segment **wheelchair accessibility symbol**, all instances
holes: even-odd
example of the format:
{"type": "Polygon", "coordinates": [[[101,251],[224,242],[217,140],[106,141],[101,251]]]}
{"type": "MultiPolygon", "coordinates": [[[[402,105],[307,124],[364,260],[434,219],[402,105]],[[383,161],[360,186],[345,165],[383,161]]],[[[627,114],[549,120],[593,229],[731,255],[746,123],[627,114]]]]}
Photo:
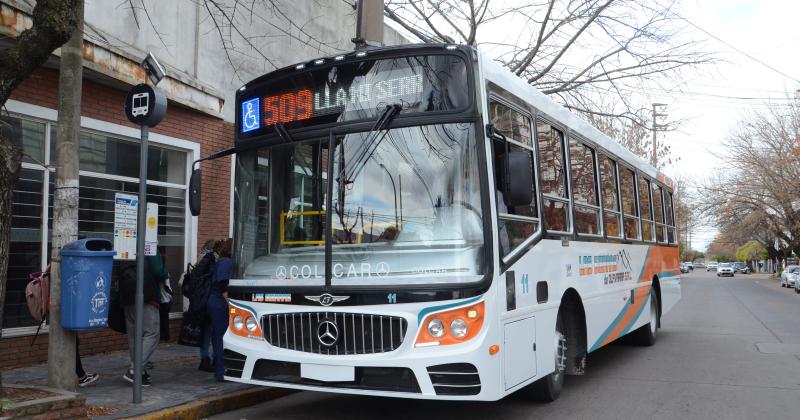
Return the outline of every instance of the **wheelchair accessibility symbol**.
{"type": "Polygon", "coordinates": [[[242,132],[249,132],[260,128],[260,111],[259,98],[254,98],[244,102],[242,102],[241,116],[242,120],[242,132]]]}

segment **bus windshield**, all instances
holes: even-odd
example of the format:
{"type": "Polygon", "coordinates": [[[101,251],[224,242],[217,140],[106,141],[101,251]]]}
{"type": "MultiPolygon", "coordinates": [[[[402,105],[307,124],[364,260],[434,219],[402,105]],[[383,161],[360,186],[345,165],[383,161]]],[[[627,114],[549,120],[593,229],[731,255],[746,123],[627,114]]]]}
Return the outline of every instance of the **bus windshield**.
{"type": "Polygon", "coordinates": [[[238,278],[250,285],[274,285],[323,286],[328,276],[331,285],[396,285],[430,283],[467,283],[479,280],[485,271],[482,261],[484,239],[475,133],[473,123],[449,123],[396,128],[376,133],[363,132],[267,147],[239,154],[237,158],[235,199],[236,241],[236,267],[238,278]],[[331,263],[326,265],[325,241],[331,241],[331,263]]]}

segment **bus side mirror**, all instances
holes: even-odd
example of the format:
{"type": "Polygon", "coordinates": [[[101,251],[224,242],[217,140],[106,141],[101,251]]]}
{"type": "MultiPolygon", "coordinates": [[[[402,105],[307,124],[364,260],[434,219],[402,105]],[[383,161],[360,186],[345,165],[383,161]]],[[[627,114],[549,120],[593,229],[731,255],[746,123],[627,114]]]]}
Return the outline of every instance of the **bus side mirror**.
{"type": "Polygon", "coordinates": [[[190,211],[193,216],[198,216],[201,211],[201,171],[199,167],[192,171],[189,184],[189,205],[190,211]]]}
{"type": "Polygon", "coordinates": [[[533,199],[533,181],[532,162],[530,152],[508,152],[506,163],[507,168],[506,175],[506,203],[509,207],[530,205],[533,199]]]}

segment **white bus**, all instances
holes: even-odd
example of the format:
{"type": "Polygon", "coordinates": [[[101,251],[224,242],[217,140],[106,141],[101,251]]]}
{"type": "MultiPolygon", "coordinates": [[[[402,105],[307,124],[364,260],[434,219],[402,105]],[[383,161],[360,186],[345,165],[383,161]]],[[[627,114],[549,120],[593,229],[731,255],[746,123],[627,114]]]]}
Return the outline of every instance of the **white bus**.
{"type": "MultiPolygon", "coordinates": [[[[215,156],[236,152],[234,204],[234,268],[229,287],[230,325],[224,339],[226,381],[308,390],[423,399],[496,400],[521,389],[547,401],[559,397],[565,374],[580,375],[585,371],[587,354],[627,334],[646,346],[654,344],[661,318],[680,298],[679,256],[672,201],[672,180],[471,47],[447,45],[412,45],[365,50],[311,61],[274,71],[243,86],[237,94],[236,148],[215,156]]],[[[199,212],[199,174],[193,175],[191,207],[199,212]]]]}

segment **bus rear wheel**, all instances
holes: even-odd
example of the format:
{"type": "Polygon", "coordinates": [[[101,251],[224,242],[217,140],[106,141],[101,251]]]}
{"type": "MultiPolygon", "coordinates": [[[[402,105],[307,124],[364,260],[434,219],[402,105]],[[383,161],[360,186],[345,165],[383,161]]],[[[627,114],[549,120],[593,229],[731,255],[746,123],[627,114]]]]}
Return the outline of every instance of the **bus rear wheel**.
{"type": "Polygon", "coordinates": [[[658,303],[654,293],[650,293],[650,299],[649,322],[632,333],[634,340],[637,344],[644,346],[651,346],[655,344],[658,330],[658,303]]]}
{"type": "Polygon", "coordinates": [[[555,401],[559,397],[563,387],[566,368],[567,352],[567,341],[561,313],[559,312],[556,323],[554,355],[555,368],[554,372],[535,382],[531,385],[530,392],[533,398],[539,401],[550,402],[555,401]]]}

